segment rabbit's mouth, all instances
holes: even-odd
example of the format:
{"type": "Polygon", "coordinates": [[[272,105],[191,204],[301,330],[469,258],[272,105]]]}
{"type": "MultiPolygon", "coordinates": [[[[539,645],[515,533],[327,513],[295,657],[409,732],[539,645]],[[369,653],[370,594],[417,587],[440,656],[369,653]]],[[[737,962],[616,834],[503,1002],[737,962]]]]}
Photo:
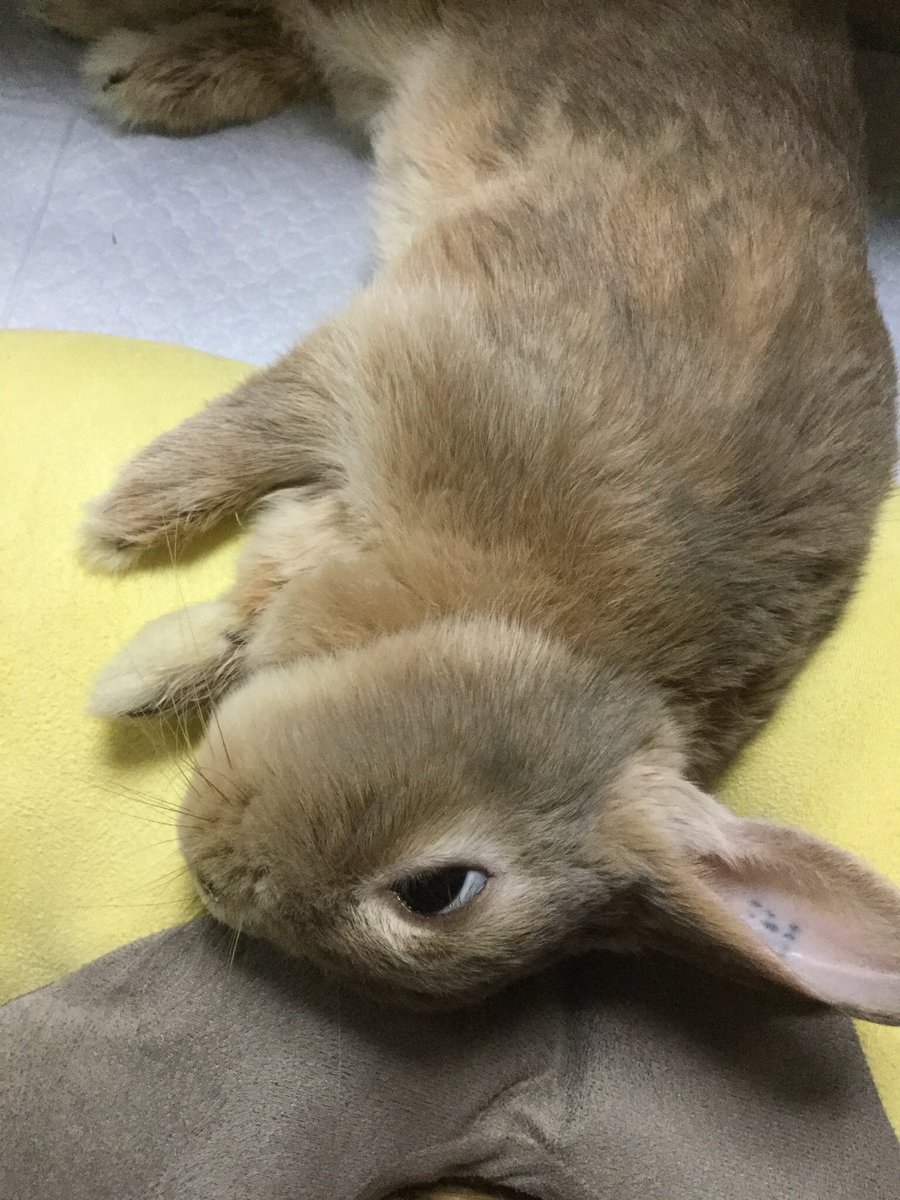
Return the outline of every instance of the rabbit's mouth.
{"type": "Polygon", "coordinates": [[[190,870],[196,892],[205,910],[216,920],[225,925],[232,926],[237,924],[224,900],[222,893],[204,873],[191,866],[190,870]]]}
{"type": "Polygon", "coordinates": [[[203,872],[193,868],[192,873],[195,885],[202,901],[208,906],[219,906],[221,898],[218,891],[209,879],[203,872]]]}
{"type": "Polygon", "coordinates": [[[262,866],[252,869],[234,861],[233,854],[222,859],[222,847],[217,847],[217,853],[190,853],[196,847],[183,846],[187,864],[197,895],[206,911],[219,922],[234,929],[273,941],[272,931],[281,927],[280,892],[273,882],[271,870],[262,866]]]}

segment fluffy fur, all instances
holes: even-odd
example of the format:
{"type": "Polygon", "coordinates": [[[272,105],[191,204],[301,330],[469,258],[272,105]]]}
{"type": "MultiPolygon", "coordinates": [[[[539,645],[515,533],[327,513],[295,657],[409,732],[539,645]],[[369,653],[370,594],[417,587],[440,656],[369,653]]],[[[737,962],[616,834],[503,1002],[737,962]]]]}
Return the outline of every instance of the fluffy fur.
{"type": "MultiPolygon", "coordinates": [[[[183,847],[211,912],[380,995],[413,1004],[459,1004],[574,949],[657,945],[886,1022],[900,1019],[900,893],[849,856],[799,832],[733,817],[704,792],[767,715],[851,594],[894,460],[894,366],[866,264],[859,119],[840,5],[802,0],[615,0],[273,3],[203,6],[174,26],[149,1],[132,9],[140,40],[97,28],[88,68],[114,120],[182,132],[253,115],[314,87],[327,86],[341,111],[371,132],[378,169],[375,219],[382,264],[372,285],[294,351],[144,450],[88,513],[84,545],[92,560],[116,568],[165,537],[193,531],[265,497],[232,592],[203,616],[193,683],[201,697],[220,701],[185,807],[183,847]],[[456,867],[485,882],[463,905],[429,916],[403,902],[411,884],[451,878],[456,867]],[[182,53],[202,27],[210,54],[182,53]]],[[[113,667],[94,694],[98,711],[120,715],[183,702],[191,692],[185,637],[156,630],[130,656],[148,663],[144,681],[113,667]]]]}

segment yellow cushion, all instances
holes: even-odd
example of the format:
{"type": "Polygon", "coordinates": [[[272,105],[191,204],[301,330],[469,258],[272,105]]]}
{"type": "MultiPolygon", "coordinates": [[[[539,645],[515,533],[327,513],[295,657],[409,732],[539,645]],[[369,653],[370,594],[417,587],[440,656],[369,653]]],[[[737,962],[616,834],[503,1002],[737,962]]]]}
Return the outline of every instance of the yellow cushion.
{"type": "MultiPolygon", "coordinates": [[[[0,384],[5,416],[1,471],[6,483],[7,519],[2,530],[2,627],[5,637],[0,692],[3,756],[0,801],[0,1001],[41,985],[129,941],[179,922],[196,910],[175,843],[172,805],[179,799],[181,776],[155,725],[114,729],[83,714],[90,676],[144,621],[189,602],[211,598],[228,584],[235,543],[218,538],[207,553],[177,564],[111,579],[86,573],[74,558],[75,534],[83,502],[106,486],[120,463],[137,448],[246,374],[247,366],[179,348],[90,335],[0,332],[0,384]]],[[[887,504],[862,587],[838,629],[798,680],[777,716],[730,775],[722,796],[739,811],[799,824],[857,852],[895,881],[900,870],[900,493],[887,504]]],[[[900,1031],[860,1025],[862,1041],[889,1114],[900,1129],[900,1031]]]]}

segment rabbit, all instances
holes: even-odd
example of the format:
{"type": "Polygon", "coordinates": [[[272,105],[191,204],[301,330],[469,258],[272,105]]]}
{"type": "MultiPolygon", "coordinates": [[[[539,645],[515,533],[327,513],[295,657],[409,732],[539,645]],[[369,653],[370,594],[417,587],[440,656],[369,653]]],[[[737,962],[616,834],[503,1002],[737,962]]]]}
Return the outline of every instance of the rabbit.
{"type": "MultiPolygon", "coordinates": [[[[340,112],[373,139],[378,266],[372,283],[292,351],[142,450],[86,512],[82,550],[91,564],[118,571],[160,541],[197,532],[235,511],[256,507],[231,591],[219,599],[150,624],[96,679],[90,710],[108,719],[204,706],[213,713],[183,805],[181,844],[202,900],[213,916],[388,1002],[428,1009],[465,1005],[570,953],[657,950],[877,1022],[900,1022],[900,890],[849,854],[799,830],[732,815],[711,790],[838,617],[854,588],[895,461],[895,366],[867,267],[860,122],[841,4],[800,0],[567,0],[285,3],[252,9],[291,60],[296,88],[327,86],[340,112]]],[[[120,62],[106,77],[103,102],[120,122],[200,129],[234,108],[235,78],[215,115],[200,75],[223,67],[217,51],[181,62],[175,27],[129,33],[160,52],[154,80],[120,62]]],[[[221,4],[195,20],[242,21],[221,4]]],[[[92,52],[110,68],[110,31],[92,52]]]]}
{"type": "MultiPolygon", "coordinates": [[[[31,14],[57,30],[94,43],[83,64],[83,75],[95,107],[111,122],[124,128],[157,129],[169,134],[197,134],[229,123],[259,120],[299,100],[325,97],[333,70],[352,72],[354,86],[332,89],[332,100],[351,100],[358,118],[365,85],[383,89],[386,71],[368,62],[388,22],[398,39],[408,36],[403,26],[425,30],[438,13],[472,6],[435,0],[368,6],[335,3],[314,5],[303,0],[165,0],[25,0],[31,14]],[[341,31],[358,42],[348,57],[346,43],[337,45],[315,8],[340,21],[339,9],[357,9],[341,31]],[[358,45],[360,29],[370,45],[358,45]],[[311,40],[311,23],[319,35],[311,40]]],[[[891,0],[848,0],[846,7],[855,33],[869,46],[900,51],[900,13],[891,0]]]]}

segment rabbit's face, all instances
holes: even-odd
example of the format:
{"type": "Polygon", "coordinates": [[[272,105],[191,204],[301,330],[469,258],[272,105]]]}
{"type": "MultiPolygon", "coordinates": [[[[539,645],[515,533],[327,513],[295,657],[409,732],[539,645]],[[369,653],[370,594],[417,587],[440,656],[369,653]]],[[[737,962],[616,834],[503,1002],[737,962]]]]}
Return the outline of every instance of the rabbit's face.
{"type": "Polygon", "coordinates": [[[654,946],[771,980],[869,1019],[900,1022],[900,892],[851,856],[807,834],[761,821],[741,820],[682,778],[680,753],[662,703],[652,689],[624,671],[592,667],[540,636],[487,620],[422,627],[344,654],[260,672],[226,700],[213,722],[183,809],[181,840],[202,897],[213,915],[380,997],[419,1007],[450,1007],[469,1001],[567,952],[591,945],[630,949],[654,946]]]}
{"type": "Polygon", "coordinates": [[[598,854],[593,834],[603,793],[626,759],[652,740],[662,722],[655,706],[634,696],[621,676],[601,677],[543,640],[485,622],[482,626],[449,625],[391,638],[366,650],[259,674],[224,703],[212,724],[184,810],[181,838],[201,894],[212,913],[232,925],[267,938],[286,951],[317,960],[328,973],[413,1004],[446,1006],[469,1000],[579,943],[586,925],[614,903],[626,880],[612,856],[598,854]]]}

